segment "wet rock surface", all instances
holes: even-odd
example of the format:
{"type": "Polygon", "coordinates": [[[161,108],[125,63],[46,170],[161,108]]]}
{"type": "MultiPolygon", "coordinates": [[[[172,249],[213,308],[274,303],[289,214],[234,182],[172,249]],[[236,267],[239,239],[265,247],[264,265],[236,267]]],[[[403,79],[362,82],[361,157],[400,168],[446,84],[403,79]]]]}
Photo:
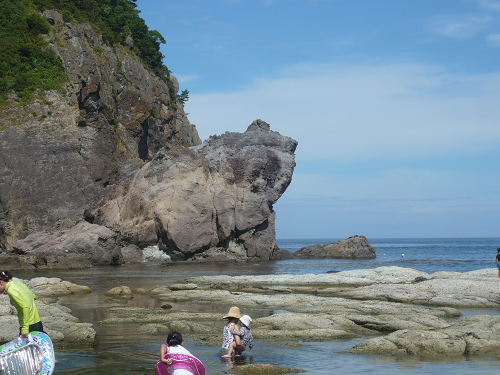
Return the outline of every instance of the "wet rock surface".
{"type": "Polygon", "coordinates": [[[500,305],[500,291],[498,278],[495,279],[495,270],[488,270],[480,273],[476,271],[460,274],[428,275],[421,281],[413,281],[412,283],[383,285],[375,284],[358,288],[354,290],[343,291],[338,294],[348,298],[363,299],[373,299],[434,306],[475,307],[493,307],[498,308],[500,305]]]}
{"type": "Polygon", "coordinates": [[[111,289],[104,293],[105,295],[123,298],[133,298],[133,293],[131,289],[127,286],[120,286],[111,289]]]}
{"type": "Polygon", "coordinates": [[[402,355],[450,356],[457,355],[488,355],[499,356],[500,343],[498,339],[500,328],[500,316],[481,316],[465,317],[456,321],[451,322],[449,326],[434,330],[402,329],[383,337],[374,338],[353,347],[349,352],[360,353],[402,355]]]}

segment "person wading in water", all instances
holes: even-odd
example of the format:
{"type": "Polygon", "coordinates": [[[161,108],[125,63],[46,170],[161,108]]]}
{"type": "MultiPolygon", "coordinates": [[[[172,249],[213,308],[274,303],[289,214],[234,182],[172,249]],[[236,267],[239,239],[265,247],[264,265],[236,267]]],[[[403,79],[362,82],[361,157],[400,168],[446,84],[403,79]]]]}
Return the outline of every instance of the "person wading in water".
{"type": "Polygon", "coordinates": [[[496,265],[499,270],[498,272],[498,276],[500,279],[500,246],[497,250],[496,261],[496,265]]]}
{"type": "Polygon", "coordinates": [[[24,338],[28,338],[29,332],[38,331],[43,332],[43,325],[40,319],[35,302],[36,296],[24,283],[16,281],[12,281],[13,277],[11,271],[0,271],[0,293],[4,293],[6,291],[12,303],[16,307],[20,328],[20,335],[24,338]]]}

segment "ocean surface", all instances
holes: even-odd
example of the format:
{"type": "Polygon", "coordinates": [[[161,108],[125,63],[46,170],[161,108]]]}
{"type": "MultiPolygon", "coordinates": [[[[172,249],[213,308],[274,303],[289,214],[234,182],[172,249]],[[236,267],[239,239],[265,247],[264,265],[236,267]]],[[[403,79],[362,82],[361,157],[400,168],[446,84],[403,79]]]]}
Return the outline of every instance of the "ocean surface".
{"type": "MultiPolygon", "coordinates": [[[[370,245],[376,249],[376,258],[368,260],[352,260],[324,259],[312,261],[308,260],[290,260],[280,261],[277,265],[277,273],[322,273],[332,270],[340,271],[365,268],[375,268],[381,266],[396,266],[415,269],[423,272],[430,273],[441,271],[466,272],[475,270],[495,267],[495,259],[500,242],[500,238],[460,238],[438,239],[373,239],[367,238],[370,245]]],[[[313,239],[309,240],[276,240],[280,248],[295,252],[303,247],[318,244],[325,244],[338,241],[341,239],[313,239]]]]}
{"type": "MultiPolygon", "coordinates": [[[[94,348],[56,350],[56,374],[154,374],[154,366],[159,356],[159,348],[165,337],[152,337],[139,333],[134,325],[103,326],[96,323],[108,316],[98,308],[112,305],[102,293],[113,287],[126,284],[133,289],[141,287],[145,288],[174,283],[187,277],[206,275],[277,274],[301,274],[392,266],[411,268],[429,273],[444,271],[464,272],[495,267],[495,258],[500,242],[500,238],[436,239],[367,239],[376,250],[377,258],[368,260],[348,260],[328,259],[306,260],[286,260],[271,262],[252,262],[240,264],[196,264],[174,263],[159,265],[150,264],[115,267],[103,267],[81,270],[47,271],[21,271],[16,276],[26,279],[39,276],[56,277],[91,287],[93,292],[85,296],[71,296],[62,298],[61,303],[71,308],[73,312],[81,321],[93,323],[100,343],[94,348]]],[[[253,350],[233,363],[218,357],[219,346],[201,346],[190,340],[187,332],[184,346],[205,363],[207,374],[222,374],[231,367],[251,363],[267,363],[306,370],[308,374],[368,374],[372,375],[393,374],[432,374],[439,375],[451,373],[455,375],[485,374],[498,374],[500,370],[500,360],[490,357],[431,358],[412,356],[401,357],[357,355],[342,352],[369,338],[365,337],[347,340],[335,340],[324,342],[299,342],[300,347],[280,347],[270,342],[256,342],[253,350]]],[[[308,239],[304,240],[278,240],[278,246],[293,252],[305,246],[335,242],[339,239],[308,239]]],[[[173,308],[225,314],[230,306],[211,306],[188,303],[173,308]]],[[[157,302],[150,297],[138,296],[127,303],[131,306],[159,307],[157,302]]],[[[499,315],[499,309],[462,309],[464,315],[484,314],[499,315]]],[[[245,312],[255,318],[281,312],[255,309],[245,312]]],[[[223,319],[212,324],[222,330],[223,319]]]]}

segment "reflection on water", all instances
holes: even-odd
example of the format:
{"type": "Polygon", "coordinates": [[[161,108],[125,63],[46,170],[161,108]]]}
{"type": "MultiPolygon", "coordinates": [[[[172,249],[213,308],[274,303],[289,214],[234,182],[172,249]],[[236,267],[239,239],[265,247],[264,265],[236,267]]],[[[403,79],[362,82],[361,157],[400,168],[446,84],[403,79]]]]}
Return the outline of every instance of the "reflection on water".
{"type": "MultiPolygon", "coordinates": [[[[308,373],[321,375],[334,374],[385,374],[390,373],[433,374],[440,375],[444,373],[463,374],[497,374],[500,364],[497,360],[490,358],[471,358],[435,359],[431,360],[413,356],[400,357],[357,355],[341,352],[362,341],[360,338],[355,340],[338,340],[326,342],[300,342],[301,347],[281,347],[262,342],[256,342],[253,350],[233,361],[222,359],[218,356],[218,347],[208,346],[196,346],[194,342],[186,341],[184,345],[204,363],[207,374],[221,374],[233,366],[254,363],[268,363],[307,370],[308,373]]],[[[130,373],[137,374],[151,374],[159,356],[159,347],[162,340],[139,343],[126,342],[123,348],[102,348],[92,353],[75,354],[74,352],[58,352],[57,374],[91,374],[102,375],[130,373]]]]}
{"type": "MultiPolygon", "coordinates": [[[[397,248],[394,253],[369,261],[309,260],[300,262],[295,260],[287,261],[237,264],[197,264],[141,265],[61,271],[29,271],[17,272],[16,276],[26,279],[43,276],[56,277],[89,287],[94,291],[88,295],[64,297],[60,303],[71,308],[73,312],[81,321],[93,323],[98,335],[99,344],[96,348],[56,350],[57,364],[55,374],[88,374],[107,375],[128,373],[139,374],[152,374],[159,355],[160,344],[165,341],[165,337],[153,337],[136,331],[137,325],[98,325],[98,321],[109,317],[109,313],[99,308],[122,305],[156,308],[161,305],[153,298],[136,294],[133,299],[120,304],[102,294],[113,287],[125,285],[133,289],[168,285],[190,277],[208,275],[251,275],[292,273],[297,274],[326,272],[335,269],[339,270],[372,267],[381,263],[391,265],[401,260],[396,258],[397,248]]],[[[253,350],[246,353],[233,362],[219,358],[219,345],[203,346],[189,340],[189,333],[183,333],[186,339],[185,346],[205,364],[208,374],[223,374],[229,367],[252,363],[267,363],[306,370],[312,374],[360,374],[369,373],[373,375],[390,373],[431,374],[441,375],[445,373],[461,374],[497,374],[500,364],[498,360],[486,357],[433,359],[410,356],[403,357],[358,355],[343,352],[367,338],[321,342],[300,342],[295,346],[281,346],[272,342],[256,342],[253,350]]],[[[230,306],[189,303],[173,303],[173,309],[217,313],[223,316],[230,306]]],[[[286,312],[266,309],[253,309],[244,311],[255,318],[286,312]]],[[[481,309],[463,310],[465,315],[482,314],[498,314],[499,310],[481,309]]],[[[438,270],[455,270],[455,263],[443,268],[447,262],[444,258],[438,270]]],[[[408,262],[415,262],[424,266],[435,262],[426,262],[421,259],[408,259],[408,262]]],[[[222,319],[212,323],[222,331],[223,323],[222,319]]]]}

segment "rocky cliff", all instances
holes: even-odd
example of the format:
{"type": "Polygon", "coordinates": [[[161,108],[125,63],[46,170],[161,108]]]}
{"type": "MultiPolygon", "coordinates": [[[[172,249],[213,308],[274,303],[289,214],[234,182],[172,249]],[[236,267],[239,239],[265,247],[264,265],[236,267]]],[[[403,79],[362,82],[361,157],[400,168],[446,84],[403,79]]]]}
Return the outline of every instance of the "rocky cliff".
{"type": "Polygon", "coordinates": [[[166,82],[147,70],[132,50],[133,40],[128,38],[128,47],[112,47],[87,23],[77,25],[65,22],[59,13],[50,10],[42,13],[51,26],[46,38],[48,49],[61,58],[68,78],[65,91],[41,92],[31,104],[20,105],[14,93],[9,102],[2,107],[0,113],[0,250],[11,251],[16,241],[35,231],[53,231],[71,228],[83,218],[85,208],[93,205],[107,193],[107,187],[118,182],[124,174],[136,170],[150,160],[164,146],[193,146],[201,143],[196,130],[189,122],[177,97],[178,85],[174,76],[166,82]]]}
{"type": "Polygon", "coordinates": [[[57,11],[49,10],[42,14],[51,26],[45,37],[48,50],[61,58],[68,80],[65,90],[38,92],[31,103],[21,102],[13,92],[8,102],[0,108],[0,264],[11,268],[40,267],[68,268],[141,261],[151,252],[178,260],[272,259],[276,250],[273,206],[290,183],[295,165],[294,154],[297,142],[270,130],[268,123],[256,119],[244,133],[227,133],[211,137],[202,144],[195,127],[190,124],[177,95],[178,85],[174,76],[160,78],[145,67],[134,53],[132,37],[127,38],[127,45],[111,47],[88,23],[78,24],[66,23],[57,11]]]}
{"type": "Polygon", "coordinates": [[[130,173],[110,188],[108,194],[93,207],[85,210],[86,221],[82,221],[70,229],[53,233],[34,232],[15,243],[12,256],[0,255],[0,264],[12,269],[27,268],[78,268],[96,265],[114,265],[143,262],[151,258],[157,261],[178,260],[206,261],[251,260],[279,259],[281,252],[276,245],[274,205],[290,183],[295,165],[294,154],[297,142],[269,129],[268,124],[258,119],[243,133],[226,133],[220,136],[212,136],[201,145],[188,148],[176,146],[162,148],[152,160],[136,171],[130,173]]]}

